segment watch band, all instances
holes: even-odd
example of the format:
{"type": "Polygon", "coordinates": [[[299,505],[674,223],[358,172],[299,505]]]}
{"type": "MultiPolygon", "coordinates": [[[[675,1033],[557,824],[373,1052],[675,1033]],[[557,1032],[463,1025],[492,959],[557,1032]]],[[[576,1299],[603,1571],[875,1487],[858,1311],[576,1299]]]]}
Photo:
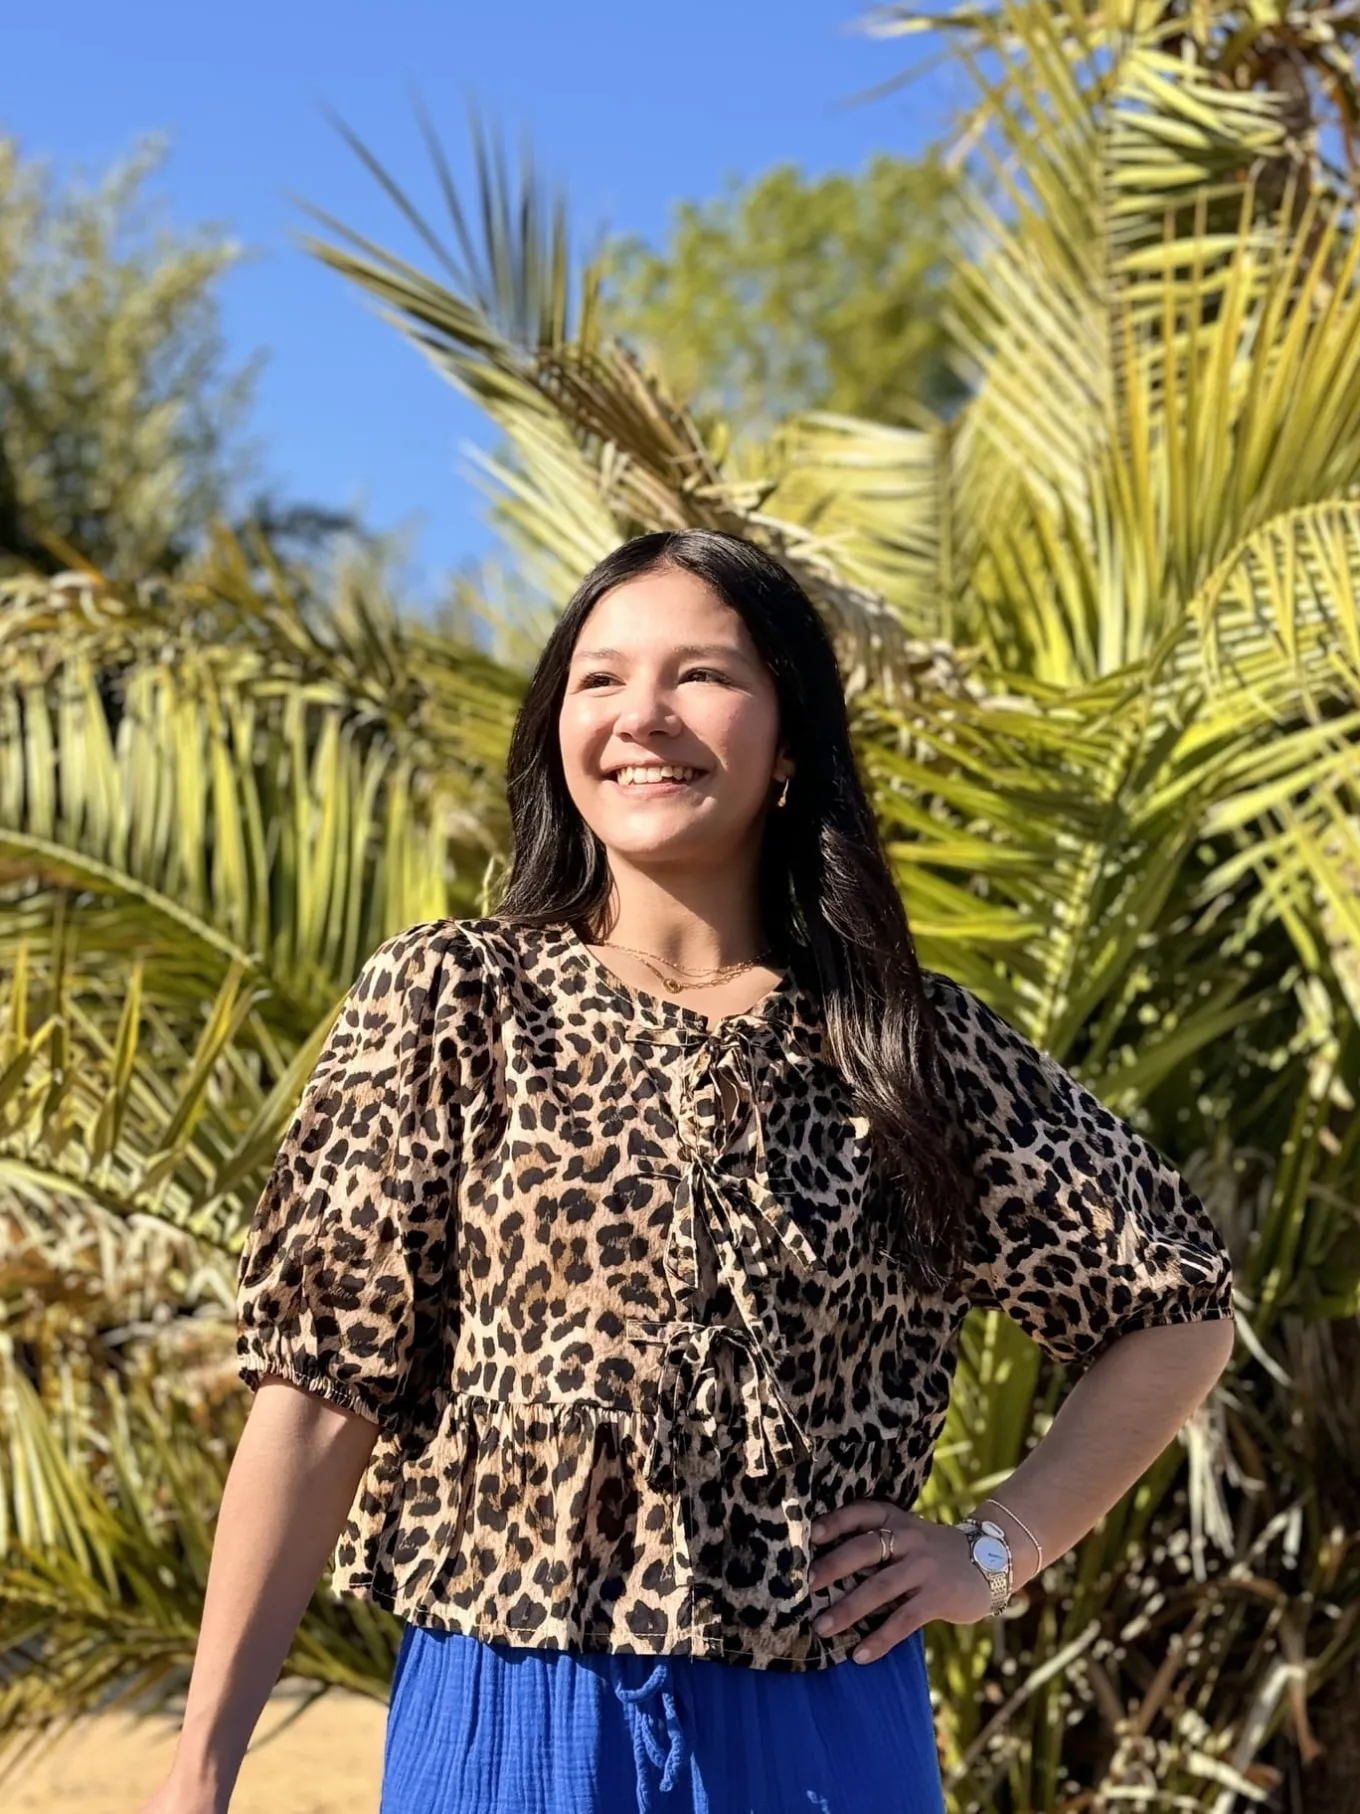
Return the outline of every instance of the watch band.
{"type": "Polygon", "coordinates": [[[994,1617],[1002,1611],[1011,1597],[1012,1559],[1009,1543],[1003,1528],[992,1520],[969,1517],[960,1521],[958,1526],[968,1538],[970,1558],[987,1581],[991,1597],[989,1612],[994,1617]]]}

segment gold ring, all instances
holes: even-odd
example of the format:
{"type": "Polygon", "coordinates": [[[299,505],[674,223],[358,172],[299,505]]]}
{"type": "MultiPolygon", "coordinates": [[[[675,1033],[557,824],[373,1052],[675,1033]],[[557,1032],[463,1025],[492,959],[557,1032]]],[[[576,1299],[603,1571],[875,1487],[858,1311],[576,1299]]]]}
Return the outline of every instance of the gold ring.
{"type": "Polygon", "coordinates": [[[885,1564],[893,1557],[893,1546],[895,1531],[893,1527],[885,1526],[878,1528],[877,1533],[879,1537],[881,1550],[880,1565],[885,1564]]]}

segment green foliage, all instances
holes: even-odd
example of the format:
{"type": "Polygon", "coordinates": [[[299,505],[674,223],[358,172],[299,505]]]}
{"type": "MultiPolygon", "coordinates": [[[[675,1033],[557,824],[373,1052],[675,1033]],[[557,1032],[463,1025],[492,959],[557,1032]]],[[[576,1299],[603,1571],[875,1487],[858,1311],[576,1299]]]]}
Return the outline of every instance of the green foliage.
{"type": "Polygon", "coordinates": [[[150,142],[88,191],[60,186],[47,166],[23,159],[14,140],[0,139],[0,560],[60,569],[79,557],[106,572],[135,576],[176,567],[222,509],[246,467],[236,434],[250,395],[253,371],[228,368],[220,334],[218,285],[241,257],[236,244],[207,228],[188,235],[166,225],[145,191],[162,158],[150,142]]]}
{"type": "MultiPolygon", "coordinates": [[[[0,1335],[0,1387],[8,1454],[0,1457],[2,1500],[14,1529],[0,1532],[7,1564],[0,1576],[0,1634],[7,1664],[46,1664],[9,1669],[0,1688],[0,1723],[9,1741],[4,1776],[52,1745],[80,1715],[122,1706],[148,1714],[180,1700],[192,1669],[213,1541],[213,1522],[247,1407],[222,1376],[200,1378],[192,1398],[149,1364],[183,1362],[183,1352],[142,1350],[139,1369],[128,1382],[107,1371],[92,1381],[68,1365],[48,1372],[49,1384],[60,1384],[45,1406],[15,1359],[11,1342],[0,1335]]],[[[287,1674],[313,1686],[294,1717],[332,1687],[379,1696],[391,1675],[403,1627],[382,1609],[333,1596],[320,1585],[288,1657],[287,1674]]]]}
{"type": "MultiPolygon", "coordinates": [[[[953,49],[973,58],[988,50],[1024,55],[1039,24],[1052,32],[1055,46],[1076,59],[1108,53],[1118,57],[1133,40],[1203,78],[1214,91],[1214,102],[1201,117],[1213,130],[1214,116],[1248,94],[1269,95],[1285,128],[1271,154],[1255,163],[1253,173],[1258,194],[1277,205],[1288,186],[1345,200],[1352,190],[1360,119],[1360,19],[1351,0],[1088,0],[1000,0],[995,4],[918,6],[907,0],[887,0],[866,21],[874,36],[899,40],[946,33],[953,49]]],[[[1047,64],[1031,97],[1043,104],[1053,67],[1047,64]]]]}
{"type": "Polygon", "coordinates": [[[714,412],[752,431],[764,430],[798,411],[822,408],[888,422],[902,422],[917,404],[943,410],[958,401],[963,386],[950,365],[941,304],[948,277],[946,213],[951,184],[941,160],[878,155],[860,173],[808,178],[792,165],[781,166],[706,203],[683,202],[675,211],[668,244],[660,252],[635,239],[616,241],[605,251],[603,321],[664,370],[673,389],[700,415],[714,412]]]}
{"type": "MultiPolygon", "coordinates": [[[[0,586],[0,1436],[0,1660],[22,1667],[0,1671],[0,1750],[14,1763],[76,1715],[135,1693],[149,1707],[183,1689],[201,1611],[211,1523],[244,1408],[233,1367],[235,1251],[302,1086],[362,956],[398,925],[481,908],[487,865],[505,841],[502,779],[511,718],[524,681],[457,634],[398,620],[373,565],[357,558],[322,592],[271,566],[226,537],[189,580],[123,589],[73,574],[0,586]]],[[[399,1629],[388,1614],[337,1599],[321,1586],[287,1665],[318,1683],[386,1693],[399,1629]]]]}
{"type": "MultiPolygon", "coordinates": [[[[444,377],[478,401],[509,453],[486,464],[516,571],[552,597],[612,543],[639,529],[701,522],[760,536],[789,562],[825,614],[843,658],[858,747],[924,959],[981,991],[1175,1157],[1211,1206],[1235,1257],[1239,1343],[1231,1373],[1134,1490],[1025,1592],[1001,1626],[927,1627],[948,1795],[959,1814],[1164,1805],[1224,1814],[1297,1785],[1313,1809],[1314,1720],[1353,1701],[1360,1646],[1360,1392],[1360,1116],[1360,266],[1348,193],[1301,173],[1277,60],[1231,87],[1195,51],[1246,11],[1301,30],[1294,10],[1120,0],[1083,7],[1015,2],[962,23],[983,55],[947,310],[976,382],[947,421],[901,398],[890,422],[812,410],[765,428],[765,397],[688,409],[689,379],[621,344],[601,315],[598,273],[571,269],[565,216],[482,145],[478,209],[451,209],[451,246],[421,220],[434,276],[333,223],[315,251],[381,303],[444,377]]],[[[214,1469],[181,1469],[155,1434],[177,1411],[137,1408],[138,1489],[104,1468],[116,1522],[81,1504],[63,1458],[92,1452],[108,1374],[120,1376],[167,1336],[116,1344],[143,1292],[230,1347],[230,1257],[285,1116],[361,951],[414,918],[484,905],[506,849],[500,773],[535,625],[505,623],[494,660],[466,627],[503,603],[468,586],[437,629],[401,626],[372,567],[320,584],[225,542],[202,572],[155,588],[23,583],[0,591],[0,1217],[18,1238],[0,1269],[0,1303],[26,1378],[0,1408],[13,1462],[0,1487],[0,1650],[41,1658],[43,1694],[0,1701],[0,1736],[9,1742],[139,1670],[151,1635],[175,1658],[195,1622],[214,1469]],[[36,1569],[28,1537],[44,1504],[58,1538],[55,1571],[36,1569]]],[[[948,1425],[921,1510],[952,1515],[1003,1479],[1060,1408],[1067,1382],[1002,1315],[968,1318],[948,1425]]],[[[289,1668],[320,1676],[325,1656],[382,1692],[390,1662],[385,1627],[318,1597],[289,1668]]]]}

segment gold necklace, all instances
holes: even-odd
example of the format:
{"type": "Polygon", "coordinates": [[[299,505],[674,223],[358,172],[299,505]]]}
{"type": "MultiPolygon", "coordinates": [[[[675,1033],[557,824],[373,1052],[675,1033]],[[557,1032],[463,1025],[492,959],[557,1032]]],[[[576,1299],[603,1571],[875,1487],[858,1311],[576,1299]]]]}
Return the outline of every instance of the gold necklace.
{"type": "Polygon", "coordinates": [[[706,972],[688,970],[672,960],[656,959],[651,954],[608,941],[600,941],[600,948],[625,952],[638,958],[658,977],[669,992],[678,993],[685,989],[703,987],[753,968],[771,954],[768,950],[760,952],[755,958],[718,967],[706,972]],[[676,982],[657,967],[661,962],[695,980],[685,982],[676,982]]]}

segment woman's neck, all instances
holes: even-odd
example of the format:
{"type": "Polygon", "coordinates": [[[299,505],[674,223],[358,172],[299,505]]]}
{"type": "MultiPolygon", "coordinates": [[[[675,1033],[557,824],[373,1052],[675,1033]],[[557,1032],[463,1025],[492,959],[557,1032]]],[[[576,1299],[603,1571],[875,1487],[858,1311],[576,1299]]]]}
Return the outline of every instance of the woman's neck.
{"type": "Polygon", "coordinates": [[[711,970],[723,965],[755,960],[763,953],[764,941],[754,880],[738,875],[708,875],[684,878],[651,875],[614,863],[610,905],[594,942],[631,948],[691,971],[711,970]]]}

